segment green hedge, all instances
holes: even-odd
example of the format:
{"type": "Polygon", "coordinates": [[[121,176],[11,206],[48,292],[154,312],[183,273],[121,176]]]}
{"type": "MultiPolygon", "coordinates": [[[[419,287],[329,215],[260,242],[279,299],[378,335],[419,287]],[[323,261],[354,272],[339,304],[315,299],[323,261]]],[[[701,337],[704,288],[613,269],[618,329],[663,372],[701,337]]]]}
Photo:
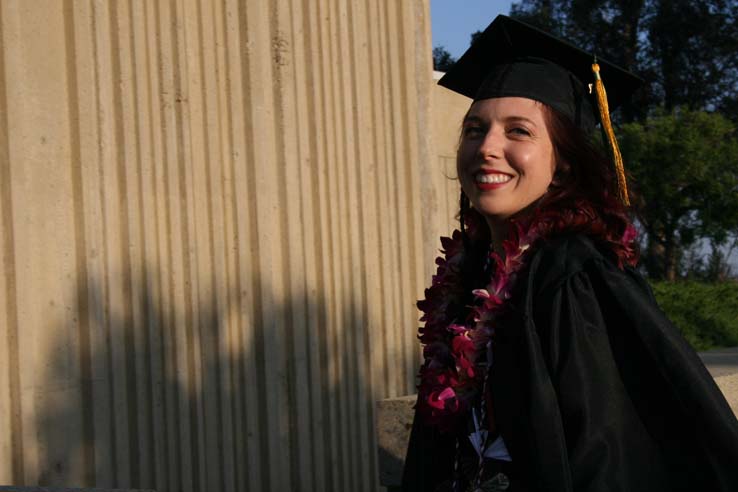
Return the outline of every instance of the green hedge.
{"type": "Polygon", "coordinates": [[[689,343],[697,350],[708,350],[713,348],[738,346],[738,282],[734,281],[719,283],[706,283],[694,281],[681,281],[677,282],[652,282],[651,284],[659,304],[663,310],[680,330],[689,343]]]}

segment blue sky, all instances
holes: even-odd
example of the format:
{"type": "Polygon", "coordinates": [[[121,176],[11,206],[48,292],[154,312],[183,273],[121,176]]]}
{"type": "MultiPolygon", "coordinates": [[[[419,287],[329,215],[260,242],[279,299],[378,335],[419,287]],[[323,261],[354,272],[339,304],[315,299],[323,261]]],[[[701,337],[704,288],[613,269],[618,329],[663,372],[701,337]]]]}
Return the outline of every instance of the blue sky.
{"type": "Polygon", "coordinates": [[[432,43],[434,47],[441,45],[456,59],[469,47],[471,33],[486,28],[498,14],[508,14],[513,0],[431,0],[432,43]]]}

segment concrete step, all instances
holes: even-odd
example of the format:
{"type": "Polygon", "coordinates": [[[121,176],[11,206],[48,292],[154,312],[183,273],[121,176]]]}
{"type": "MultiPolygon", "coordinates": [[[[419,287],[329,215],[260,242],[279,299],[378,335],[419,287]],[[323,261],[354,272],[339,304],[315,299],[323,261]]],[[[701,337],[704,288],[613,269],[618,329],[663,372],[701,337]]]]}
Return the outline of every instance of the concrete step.
{"type": "Polygon", "coordinates": [[[98,488],[67,488],[53,487],[31,486],[4,486],[0,485],[0,492],[155,492],[154,490],[148,489],[120,489],[98,488]]]}

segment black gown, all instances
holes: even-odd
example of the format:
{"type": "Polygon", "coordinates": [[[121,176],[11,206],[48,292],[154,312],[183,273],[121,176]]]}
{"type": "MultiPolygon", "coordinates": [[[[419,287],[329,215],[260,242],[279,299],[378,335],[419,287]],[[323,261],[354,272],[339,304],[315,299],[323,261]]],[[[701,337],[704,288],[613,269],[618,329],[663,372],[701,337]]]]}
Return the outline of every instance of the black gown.
{"type": "MultiPolygon", "coordinates": [[[[658,307],[647,283],[633,268],[619,268],[585,236],[572,235],[547,242],[532,255],[528,268],[519,275],[509,311],[497,324],[489,384],[491,388],[495,422],[507,446],[514,467],[529,490],[545,492],[646,491],[738,491],[738,421],[700,359],[658,307]]],[[[415,415],[402,481],[404,491],[433,491],[437,484],[453,476],[455,439],[424,426],[415,415]]]]}

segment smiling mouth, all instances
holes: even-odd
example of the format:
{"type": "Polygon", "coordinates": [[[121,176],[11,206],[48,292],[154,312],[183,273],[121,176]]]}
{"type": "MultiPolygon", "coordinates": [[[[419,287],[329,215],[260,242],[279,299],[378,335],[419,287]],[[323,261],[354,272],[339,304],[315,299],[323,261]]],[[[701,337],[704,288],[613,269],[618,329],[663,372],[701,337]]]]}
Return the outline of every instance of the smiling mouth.
{"type": "Polygon", "coordinates": [[[477,184],[502,184],[507,182],[511,180],[512,176],[506,174],[498,173],[488,173],[480,172],[475,175],[475,180],[477,184]]]}

